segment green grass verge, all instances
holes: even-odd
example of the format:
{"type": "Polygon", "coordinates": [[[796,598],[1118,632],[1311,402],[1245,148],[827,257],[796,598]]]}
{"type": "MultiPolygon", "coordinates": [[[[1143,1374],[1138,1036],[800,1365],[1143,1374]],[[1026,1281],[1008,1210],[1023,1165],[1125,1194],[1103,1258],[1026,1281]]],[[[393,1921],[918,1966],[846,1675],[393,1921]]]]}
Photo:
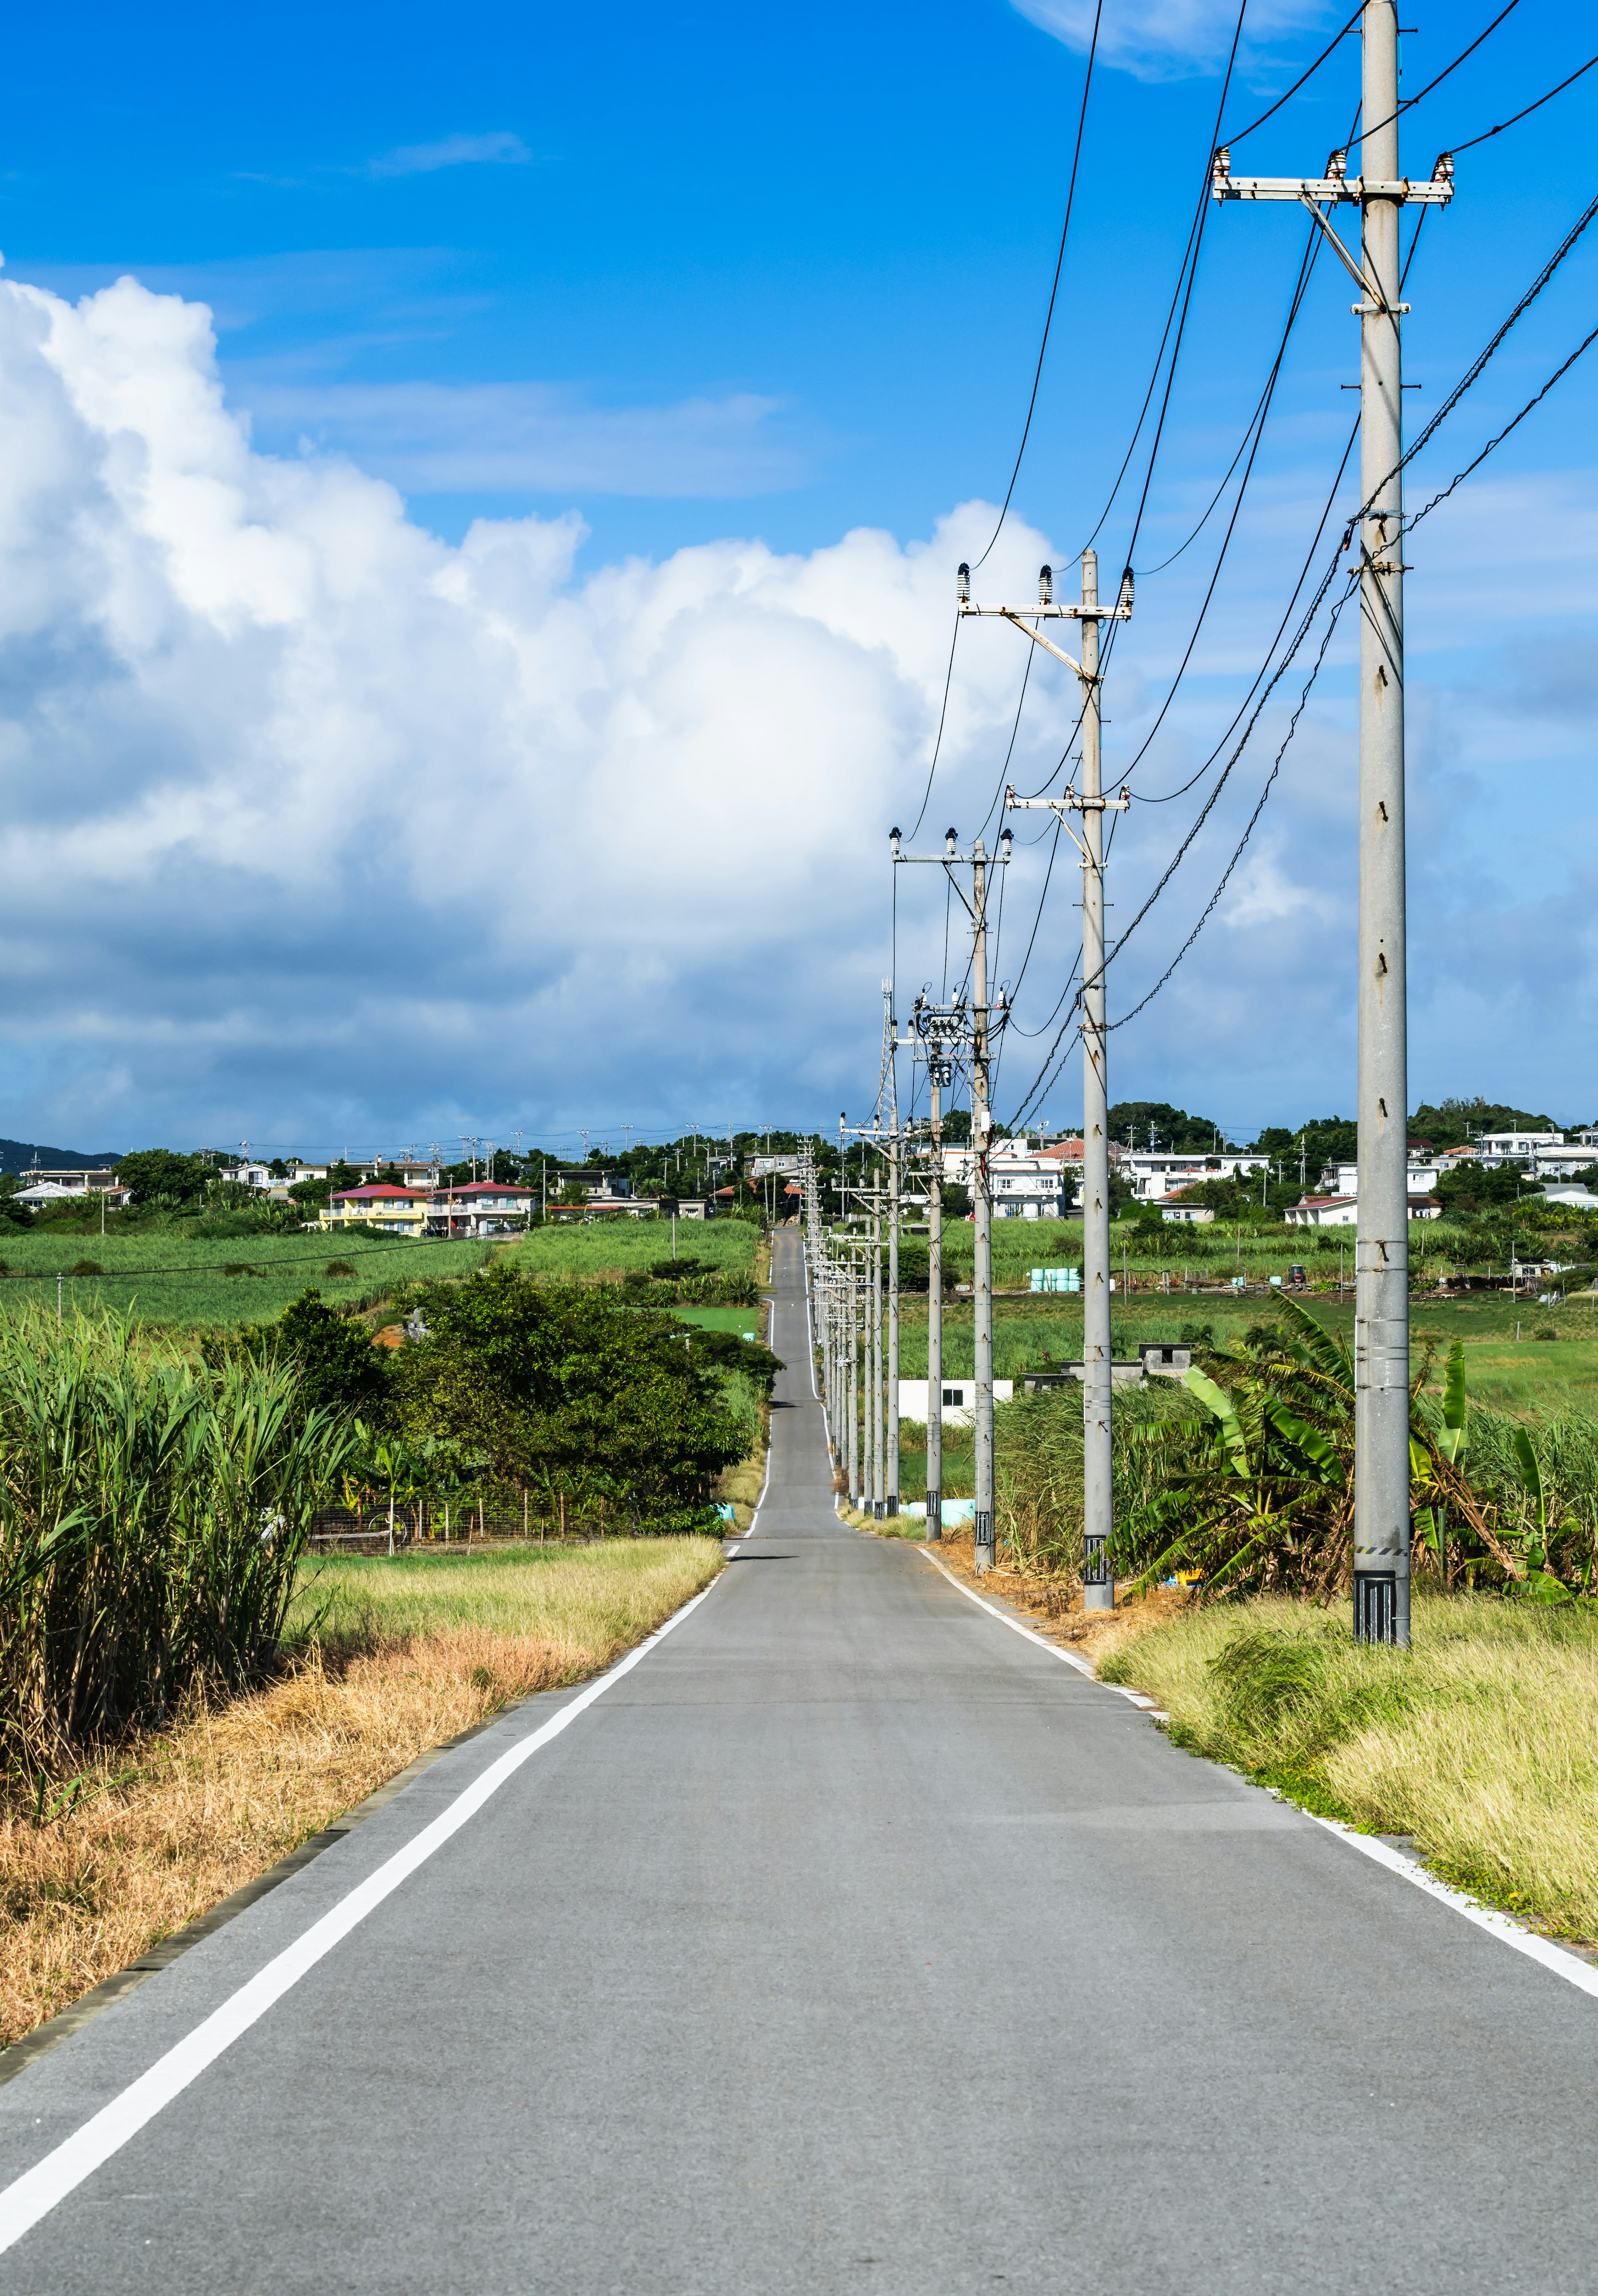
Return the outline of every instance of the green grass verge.
{"type": "Polygon", "coordinates": [[[332,1305],[356,1307],[374,1302],[406,1281],[466,1275],[486,1259],[483,1242],[401,1242],[300,1233],[209,1238],[185,1234],[183,1222],[159,1231],[99,1236],[7,1230],[0,1237],[0,1311],[15,1312],[25,1301],[53,1307],[59,1274],[64,1311],[95,1314],[109,1309],[174,1329],[274,1320],[308,1285],[316,1285],[332,1305]],[[69,1271],[86,1260],[103,1273],[74,1276],[69,1271]],[[348,1276],[330,1277],[325,1270],[339,1261],[351,1268],[348,1276]]]}
{"type": "Polygon", "coordinates": [[[1585,1604],[1547,1607],[1488,1597],[1418,1595],[1414,1605],[1414,1647],[1405,1653],[1355,1644],[1346,1615],[1273,1598],[1201,1608],[1126,1637],[1099,1660],[1100,1678],[1136,1687],[1167,1710],[1175,1742],[1225,1761],[1314,1810],[1373,1832],[1410,1836],[1435,1873],[1556,1933],[1593,1941],[1598,1935],[1598,1613],[1585,1604]]]}
{"type": "Polygon", "coordinates": [[[466,1629],[611,1650],[636,1640],[717,1573],[723,1561],[722,1543],[715,1538],[611,1539],[581,1547],[529,1546],[470,1554],[425,1550],[392,1558],[333,1557],[309,1559],[302,1568],[291,1615],[290,1639],[360,1647],[401,1637],[421,1637],[466,1629]]]}

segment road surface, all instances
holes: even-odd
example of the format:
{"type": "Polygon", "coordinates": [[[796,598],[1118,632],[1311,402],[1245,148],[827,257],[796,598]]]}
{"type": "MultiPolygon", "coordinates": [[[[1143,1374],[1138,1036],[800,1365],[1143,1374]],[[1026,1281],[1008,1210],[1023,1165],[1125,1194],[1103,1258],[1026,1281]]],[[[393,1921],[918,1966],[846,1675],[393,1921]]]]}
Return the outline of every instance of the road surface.
{"type": "Polygon", "coordinates": [[[331,1850],[0,2089],[0,2230],[37,2216],[0,2258],[0,2291],[76,2292],[425,2292],[425,2296],[788,2296],[788,2291],[944,2296],[1001,2289],[1151,2296],[1313,2290],[1587,2296],[1598,2279],[1592,2159],[1598,2110],[1598,2004],[1228,1773],[1176,1751],[1143,1713],[983,1613],[909,1545],[855,1536],[837,1521],[807,1369],[796,1238],[782,1236],[776,1262],[779,1390],[770,1487],[754,1533],[696,1609],[600,1695],[538,1699],[447,1756],[331,1850]],[[425,1847],[468,1787],[498,1788],[361,1917],[356,1891],[425,1847]],[[575,1703],[576,1718],[505,1775],[503,1761],[575,1703]]]}

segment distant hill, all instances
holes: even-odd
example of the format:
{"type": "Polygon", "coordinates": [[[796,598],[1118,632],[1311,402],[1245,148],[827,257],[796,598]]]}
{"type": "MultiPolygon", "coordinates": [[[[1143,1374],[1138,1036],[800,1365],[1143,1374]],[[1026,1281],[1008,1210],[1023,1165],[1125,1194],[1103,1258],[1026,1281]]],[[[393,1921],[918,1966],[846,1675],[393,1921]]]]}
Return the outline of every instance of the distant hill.
{"type": "Polygon", "coordinates": [[[0,1138],[0,1173],[20,1174],[36,1165],[45,1169],[108,1168],[114,1166],[124,1152],[84,1152],[0,1138]]]}

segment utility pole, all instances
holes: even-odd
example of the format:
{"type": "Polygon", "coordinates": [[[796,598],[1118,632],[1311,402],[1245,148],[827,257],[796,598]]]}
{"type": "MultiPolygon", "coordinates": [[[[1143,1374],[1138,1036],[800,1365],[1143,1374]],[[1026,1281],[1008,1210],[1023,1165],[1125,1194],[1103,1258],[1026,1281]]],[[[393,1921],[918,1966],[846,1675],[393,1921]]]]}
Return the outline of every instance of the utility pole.
{"type": "Polygon", "coordinates": [[[888,1077],[889,1125],[888,1191],[889,1212],[887,1428],[887,1467],[884,1506],[888,1519],[897,1519],[899,1509],[899,1420],[898,1394],[900,1349],[899,1316],[900,1181],[900,1145],[897,1097],[897,1026],[892,1009],[893,983],[884,982],[885,1030],[889,1053],[888,1077]]]}
{"type": "Polygon", "coordinates": [[[1356,1638],[1405,1645],[1410,1642],[1409,1328],[1406,1149],[1407,1116],[1401,324],[1399,215],[1406,202],[1446,203],[1454,193],[1452,155],[1440,154],[1429,182],[1410,182],[1399,174],[1397,0],[1365,0],[1362,13],[1362,174],[1348,177],[1346,152],[1333,152],[1322,179],[1235,178],[1225,148],[1216,153],[1211,190],[1217,198],[1293,200],[1304,205],[1360,291],[1361,358],[1358,1068],[1357,1107],[1359,1178],[1356,1255],[1356,1486],[1353,1568],[1356,1638]],[[1322,210],[1341,201],[1358,204],[1363,221],[1360,260],[1350,255],[1322,210]]]}
{"type": "Polygon", "coordinates": [[[1081,689],[1082,790],[1069,786],[1061,799],[1019,799],[1007,789],[1005,808],[1052,810],[1078,849],[1083,875],[1082,1037],[1084,1056],[1083,1205],[1084,1605],[1086,1610],[1114,1609],[1115,1585],[1108,1552],[1113,1529],[1110,1267],[1103,849],[1103,813],[1127,808],[1127,792],[1106,800],[1102,786],[1100,622],[1129,619],[1133,609],[1133,573],[1127,568],[1114,607],[1100,605],[1096,554],[1090,549],[1082,554],[1080,604],[1055,605],[1051,567],[1041,568],[1037,607],[979,607],[970,603],[968,571],[961,568],[961,612],[1004,617],[1076,674],[1081,689]],[[1081,660],[1077,661],[1035,627],[1044,619],[1069,618],[1081,621],[1081,660]],[[1083,817],[1080,836],[1066,817],[1074,811],[1083,817]]]}
{"type": "Polygon", "coordinates": [[[927,1540],[942,1540],[942,1275],[941,1270],[943,1159],[941,1137],[941,1094],[954,1080],[953,1045],[963,1041],[967,1024],[963,1006],[931,1007],[919,996],[913,1014],[914,1040],[923,1046],[930,1089],[930,1141],[927,1185],[928,1214],[927,1540]]]}
{"type": "MultiPolygon", "coordinates": [[[[979,839],[967,855],[959,854],[956,831],[947,830],[943,855],[903,855],[897,829],[889,833],[893,862],[933,863],[942,865],[971,916],[972,931],[972,1003],[970,1014],[971,1099],[971,1170],[975,1226],[973,1304],[975,1495],[973,1518],[976,1571],[983,1576],[995,1561],[992,1357],[992,1291],[989,1070],[992,1037],[1008,1018],[1003,1001],[990,1012],[987,990],[986,912],[989,870],[1011,860],[1012,832],[1006,827],[1001,834],[1001,852],[990,857],[979,839]],[[957,865],[972,870],[970,901],[952,873],[957,865]]],[[[933,1021],[952,1018],[953,1008],[926,1008],[918,999],[918,1010],[933,1021]]],[[[922,1033],[939,1036],[943,1042],[959,1041],[931,1027],[922,1033]]],[[[962,569],[962,591],[968,595],[970,581],[962,569]]]]}

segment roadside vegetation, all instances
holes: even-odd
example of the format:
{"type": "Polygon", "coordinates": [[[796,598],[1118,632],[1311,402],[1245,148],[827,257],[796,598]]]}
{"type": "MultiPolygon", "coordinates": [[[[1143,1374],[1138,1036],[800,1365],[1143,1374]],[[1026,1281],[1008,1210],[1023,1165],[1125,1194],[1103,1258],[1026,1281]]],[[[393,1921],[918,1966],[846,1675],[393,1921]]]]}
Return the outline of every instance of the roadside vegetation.
{"type": "Polygon", "coordinates": [[[591,1547],[313,1562],[298,1578],[275,1681],[249,1694],[229,1698],[197,1680],[161,1724],[79,1752],[70,1771],[14,1784],[0,1817],[0,2042],[16,2038],[300,1845],[427,1750],[528,1694],[578,1682],[611,1663],[717,1575],[723,1550],[715,1538],[609,1541],[591,1547]]]}
{"type": "Polygon", "coordinates": [[[1553,1607],[1480,1595],[1420,1594],[1414,1603],[1413,1647],[1406,1654],[1354,1644],[1346,1617],[1277,1598],[1193,1607],[1124,1638],[1097,1662],[1101,1678],[1132,1685],[1160,1702],[1177,1743],[1230,1762],[1322,1814],[1405,1838],[1440,1876],[1557,1934],[1598,1941],[1598,1618],[1587,1604],[1553,1607]]]}

